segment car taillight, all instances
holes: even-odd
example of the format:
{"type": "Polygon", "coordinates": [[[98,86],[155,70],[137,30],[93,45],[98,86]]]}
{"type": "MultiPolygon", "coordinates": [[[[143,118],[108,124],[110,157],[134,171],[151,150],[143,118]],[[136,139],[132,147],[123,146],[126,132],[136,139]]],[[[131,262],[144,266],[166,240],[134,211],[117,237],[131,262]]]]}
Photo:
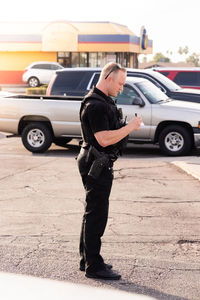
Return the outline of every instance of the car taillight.
{"type": "Polygon", "coordinates": [[[55,75],[57,74],[53,75],[51,80],[48,86],[46,91],[46,95],[49,96],[51,95],[51,92],[52,86],[54,82],[57,75],[55,75]]]}

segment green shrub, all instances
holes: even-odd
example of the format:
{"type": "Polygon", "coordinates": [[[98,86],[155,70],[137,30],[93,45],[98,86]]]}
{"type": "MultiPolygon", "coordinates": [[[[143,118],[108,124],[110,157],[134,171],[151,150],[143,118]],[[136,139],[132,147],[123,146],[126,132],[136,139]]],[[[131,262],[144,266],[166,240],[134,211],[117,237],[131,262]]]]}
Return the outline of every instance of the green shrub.
{"type": "Polygon", "coordinates": [[[46,94],[46,90],[48,86],[49,85],[43,85],[39,87],[35,87],[33,88],[31,87],[26,89],[26,94],[29,95],[44,95],[46,94]]]}

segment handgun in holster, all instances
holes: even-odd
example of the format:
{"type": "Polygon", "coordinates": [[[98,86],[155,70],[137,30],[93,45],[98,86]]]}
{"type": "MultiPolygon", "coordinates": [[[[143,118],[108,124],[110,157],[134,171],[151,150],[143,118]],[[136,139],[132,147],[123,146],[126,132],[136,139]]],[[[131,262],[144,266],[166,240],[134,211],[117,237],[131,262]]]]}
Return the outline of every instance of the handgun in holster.
{"type": "Polygon", "coordinates": [[[86,159],[86,163],[87,161],[88,163],[93,160],[92,164],[88,173],[88,176],[90,176],[94,179],[97,179],[100,175],[103,169],[110,166],[110,159],[108,154],[100,152],[93,146],[90,146],[86,159]]]}

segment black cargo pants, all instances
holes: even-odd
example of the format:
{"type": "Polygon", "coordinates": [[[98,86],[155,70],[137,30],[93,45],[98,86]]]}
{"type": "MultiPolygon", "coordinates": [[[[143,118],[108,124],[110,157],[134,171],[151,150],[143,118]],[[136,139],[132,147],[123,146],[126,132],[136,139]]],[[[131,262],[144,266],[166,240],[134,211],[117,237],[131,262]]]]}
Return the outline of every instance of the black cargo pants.
{"type": "Polygon", "coordinates": [[[80,239],[80,247],[79,247],[81,259],[81,263],[85,263],[85,268],[89,271],[94,272],[102,268],[103,259],[100,254],[101,246],[101,238],[103,235],[106,227],[108,216],[109,202],[109,198],[111,190],[113,178],[113,168],[104,168],[101,173],[97,180],[94,179],[87,175],[91,165],[92,164],[88,165],[85,161],[87,151],[82,148],[80,153],[77,159],[79,170],[86,193],[85,211],[83,217],[80,239]]]}

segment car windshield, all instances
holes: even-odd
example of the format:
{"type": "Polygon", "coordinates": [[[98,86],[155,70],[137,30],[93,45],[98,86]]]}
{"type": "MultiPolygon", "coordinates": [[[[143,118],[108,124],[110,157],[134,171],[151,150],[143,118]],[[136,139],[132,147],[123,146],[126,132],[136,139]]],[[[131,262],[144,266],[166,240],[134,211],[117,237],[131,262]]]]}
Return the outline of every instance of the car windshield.
{"type": "Polygon", "coordinates": [[[155,104],[159,102],[165,101],[170,98],[168,98],[165,93],[164,93],[157,87],[154,84],[147,80],[143,80],[145,81],[136,82],[135,84],[149,101],[150,103],[155,104]]]}
{"type": "MultiPolygon", "coordinates": [[[[159,82],[163,83],[163,85],[167,87],[169,90],[174,91],[181,89],[181,87],[167,77],[162,74],[158,73],[160,72],[153,71],[153,77],[155,77],[159,82]]],[[[150,71],[149,74],[151,74],[150,71]]]]}

